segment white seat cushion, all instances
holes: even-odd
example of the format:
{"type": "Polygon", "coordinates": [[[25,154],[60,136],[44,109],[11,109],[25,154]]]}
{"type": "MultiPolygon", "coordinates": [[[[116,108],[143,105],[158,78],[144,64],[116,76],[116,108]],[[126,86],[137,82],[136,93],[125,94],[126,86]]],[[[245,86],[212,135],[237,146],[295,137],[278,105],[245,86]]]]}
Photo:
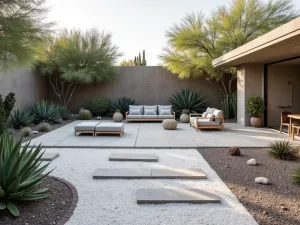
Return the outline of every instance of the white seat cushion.
{"type": "Polygon", "coordinates": [[[158,118],[161,119],[173,119],[174,117],[174,115],[158,115],[158,118]]]}
{"type": "Polygon", "coordinates": [[[212,114],[214,112],[215,108],[211,108],[209,106],[206,110],[206,112],[212,114]]]}
{"type": "MultiPolygon", "coordinates": [[[[223,116],[223,111],[216,109],[215,109],[213,113],[216,118],[222,118],[223,116]]],[[[221,119],[215,119],[215,121],[221,122],[221,119]]]]}
{"type": "Polygon", "coordinates": [[[120,132],[124,130],[124,123],[102,123],[98,124],[95,128],[95,131],[99,131],[112,132],[120,132]]]}
{"type": "Polygon", "coordinates": [[[143,115],[127,115],[127,119],[142,119],[143,117],[143,115]]]}
{"type": "Polygon", "coordinates": [[[96,126],[101,122],[82,122],[80,123],[75,126],[75,130],[78,131],[94,131],[96,126]]]}
{"type": "Polygon", "coordinates": [[[143,119],[157,119],[158,117],[158,115],[143,115],[143,119]]]}

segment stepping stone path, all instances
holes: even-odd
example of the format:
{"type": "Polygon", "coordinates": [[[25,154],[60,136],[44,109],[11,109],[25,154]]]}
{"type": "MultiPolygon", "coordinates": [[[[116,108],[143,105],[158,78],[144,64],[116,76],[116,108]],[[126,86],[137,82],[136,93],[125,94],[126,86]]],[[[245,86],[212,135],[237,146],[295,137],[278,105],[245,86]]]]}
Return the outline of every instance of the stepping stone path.
{"type": "Polygon", "coordinates": [[[151,178],[151,170],[149,169],[137,169],[121,168],[123,169],[118,168],[114,168],[112,169],[97,169],[94,174],[93,177],[93,179],[140,179],[151,178]]]}
{"type": "Polygon", "coordinates": [[[205,173],[200,169],[191,169],[175,168],[172,168],[168,169],[152,169],[151,177],[157,179],[206,179],[207,177],[205,173]]]}
{"type": "Polygon", "coordinates": [[[135,161],[152,162],[157,162],[158,160],[158,156],[154,154],[137,154],[119,153],[114,153],[116,154],[111,154],[109,158],[109,161],[135,161]]]}
{"type": "Polygon", "coordinates": [[[40,160],[41,161],[52,161],[58,157],[59,157],[59,153],[44,153],[40,160]]]}
{"type": "Polygon", "coordinates": [[[220,203],[221,199],[216,195],[215,194],[213,190],[205,191],[198,189],[141,189],[137,191],[137,204],[153,204],[176,203],[192,203],[196,204],[211,203],[220,203]]]}
{"type": "Polygon", "coordinates": [[[93,179],[206,179],[207,177],[205,173],[200,169],[180,169],[176,168],[172,169],[146,169],[118,168],[106,169],[108,168],[103,169],[101,168],[96,170],[93,176],[93,179]]]}

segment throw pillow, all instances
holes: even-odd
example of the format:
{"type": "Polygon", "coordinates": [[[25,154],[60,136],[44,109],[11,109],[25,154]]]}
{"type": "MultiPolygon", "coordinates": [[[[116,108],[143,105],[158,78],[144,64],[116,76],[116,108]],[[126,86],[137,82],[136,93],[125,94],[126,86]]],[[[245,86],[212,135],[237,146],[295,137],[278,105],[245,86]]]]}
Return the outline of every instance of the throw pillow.
{"type": "Polygon", "coordinates": [[[157,115],[156,112],[156,110],[154,109],[146,109],[145,107],[144,111],[144,115],[157,115]]]}
{"type": "Polygon", "coordinates": [[[214,121],[215,115],[213,114],[208,113],[206,117],[210,119],[210,121],[214,121]]]}
{"type": "Polygon", "coordinates": [[[131,109],[129,113],[129,115],[141,115],[141,110],[139,109],[131,109]]]}
{"type": "Polygon", "coordinates": [[[205,111],[202,115],[202,117],[207,117],[208,113],[206,112],[205,111]]]}
{"type": "Polygon", "coordinates": [[[172,115],[171,110],[172,109],[161,109],[160,111],[160,115],[172,115]]]}

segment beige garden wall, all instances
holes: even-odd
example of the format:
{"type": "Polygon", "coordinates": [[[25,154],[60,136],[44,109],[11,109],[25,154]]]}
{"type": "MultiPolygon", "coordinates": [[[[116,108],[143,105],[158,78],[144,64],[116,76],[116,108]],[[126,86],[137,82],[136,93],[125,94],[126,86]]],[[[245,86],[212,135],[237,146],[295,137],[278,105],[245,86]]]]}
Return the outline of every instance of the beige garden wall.
{"type": "MultiPolygon", "coordinates": [[[[110,99],[115,99],[122,96],[129,97],[136,99],[137,104],[170,104],[168,100],[175,92],[183,88],[190,88],[200,91],[208,101],[208,105],[212,107],[221,108],[221,98],[218,92],[204,79],[188,80],[180,80],[175,76],[166,70],[159,66],[148,66],[144,67],[120,67],[120,70],[114,81],[103,84],[85,85],[80,86],[73,96],[73,99],[70,104],[70,108],[74,111],[81,107],[84,107],[88,100],[98,95],[102,95],[107,97],[110,99]]],[[[50,87],[50,98],[57,101],[57,99],[50,87]]]]}
{"type": "Polygon", "coordinates": [[[267,104],[268,112],[268,126],[275,127],[280,126],[280,116],[282,111],[288,111],[300,114],[300,102],[298,97],[300,88],[300,66],[292,65],[288,65],[280,66],[275,64],[268,67],[268,106],[267,104]]]}
{"type": "Polygon", "coordinates": [[[47,80],[43,77],[38,76],[29,68],[23,68],[21,69],[17,69],[4,72],[0,72],[0,95],[4,96],[13,91],[16,95],[16,101],[15,108],[22,108],[33,104],[42,99],[47,99],[48,95],[47,80]]]}

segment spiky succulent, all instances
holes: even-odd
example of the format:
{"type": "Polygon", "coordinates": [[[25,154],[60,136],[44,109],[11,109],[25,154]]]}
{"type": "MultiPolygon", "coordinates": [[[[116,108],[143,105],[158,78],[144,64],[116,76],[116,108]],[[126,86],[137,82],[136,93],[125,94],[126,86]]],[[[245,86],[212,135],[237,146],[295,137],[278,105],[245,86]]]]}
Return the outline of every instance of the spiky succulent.
{"type": "Polygon", "coordinates": [[[282,140],[279,141],[277,140],[273,142],[270,142],[269,147],[269,154],[274,157],[278,159],[285,160],[294,160],[298,158],[297,155],[297,151],[290,141],[282,140]]]}
{"type": "Polygon", "coordinates": [[[28,110],[24,109],[23,110],[17,109],[18,110],[14,110],[11,115],[9,121],[9,125],[14,128],[17,129],[19,129],[23,127],[31,125],[33,121],[33,117],[28,110]]]}
{"type": "Polygon", "coordinates": [[[41,123],[42,122],[54,123],[59,119],[61,119],[59,110],[58,109],[54,103],[50,103],[46,101],[41,101],[33,106],[31,112],[34,118],[34,123],[37,124],[41,123]]]}
{"type": "Polygon", "coordinates": [[[120,97],[122,98],[117,98],[117,100],[112,100],[110,103],[110,110],[111,114],[112,114],[116,112],[116,110],[120,110],[120,111],[123,115],[123,117],[128,110],[129,112],[129,105],[134,105],[136,101],[134,100],[136,99],[125,97],[120,97]]]}
{"type": "Polygon", "coordinates": [[[299,167],[294,171],[293,178],[293,182],[298,185],[300,185],[300,167],[299,167]]]}
{"type": "Polygon", "coordinates": [[[190,112],[203,112],[205,109],[206,105],[206,101],[199,91],[195,90],[185,89],[183,89],[178,92],[176,92],[172,97],[168,98],[172,105],[172,110],[177,114],[181,114],[182,110],[187,110],[190,112]]]}
{"type": "Polygon", "coordinates": [[[63,105],[56,105],[56,109],[57,109],[61,119],[66,120],[70,119],[71,118],[71,114],[67,107],[63,105]]]}
{"type": "Polygon", "coordinates": [[[46,188],[41,189],[37,189],[37,185],[40,185],[45,177],[52,171],[42,174],[48,167],[49,163],[42,166],[40,159],[43,154],[41,145],[29,148],[30,143],[28,143],[24,146],[21,147],[22,139],[18,140],[15,144],[13,136],[6,134],[0,135],[0,210],[8,209],[10,213],[15,216],[19,216],[19,211],[15,204],[16,201],[29,200],[37,200],[49,197],[48,196],[46,188]]]}
{"type": "Polygon", "coordinates": [[[44,122],[40,123],[37,127],[37,130],[40,132],[49,132],[51,129],[51,125],[50,124],[46,122],[44,122]]]}

